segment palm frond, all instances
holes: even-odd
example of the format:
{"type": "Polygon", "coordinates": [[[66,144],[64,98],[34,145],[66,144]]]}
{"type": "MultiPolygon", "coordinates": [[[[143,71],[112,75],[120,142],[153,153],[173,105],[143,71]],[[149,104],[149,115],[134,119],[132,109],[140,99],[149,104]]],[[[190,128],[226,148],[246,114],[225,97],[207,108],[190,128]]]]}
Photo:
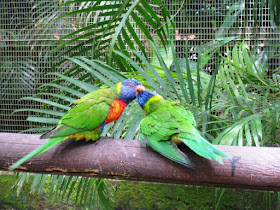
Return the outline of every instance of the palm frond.
{"type": "Polygon", "coordinates": [[[227,57],[223,57],[224,63],[220,67],[218,75],[220,87],[226,97],[223,101],[216,103],[215,110],[221,112],[222,109],[222,119],[232,119],[233,123],[226,125],[228,126],[223,132],[219,133],[217,138],[213,142],[218,143],[233,145],[253,145],[260,146],[265,144],[269,141],[278,142],[275,137],[275,130],[280,128],[275,123],[279,122],[278,112],[279,100],[273,96],[279,91],[279,86],[275,88],[275,79],[267,77],[265,69],[259,62],[258,58],[247,51],[244,40],[243,42],[235,45],[231,54],[229,51],[227,57]],[[275,113],[277,117],[272,117],[275,113]]]}
{"type": "Polygon", "coordinates": [[[62,60],[57,62],[53,68],[54,68],[67,60],[63,56],[70,53],[70,57],[84,55],[82,54],[89,53],[93,59],[94,58],[105,57],[105,58],[109,64],[113,65],[112,59],[107,59],[106,56],[112,57],[112,53],[115,48],[123,52],[128,49],[140,50],[143,55],[148,58],[145,42],[145,40],[151,39],[153,43],[153,32],[160,40],[164,47],[167,39],[166,30],[169,30],[168,25],[166,22],[170,17],[165,7],[161,1],[153,1],[150,3],[138,0],[132,1],[127,0],[122,3],[102,1],[85,1],[75,0],[77,1],[66,2],[60,6],[62,11],[70,8],[75,8],[74,11],[67,12],[59,17],[56,21],[61,20],[67,17],[78,17],[79,23],[84,23],[84,25],[75,25],[76,21],[69,25],[73,28],[73,32],[63,37],[53,44],[58,46],[53,49],[52,52],[57,52],[67,45],[68,46],[74,45],[56,56],[55,60],[62,58],[62,60]],[[137,35],[141,33],[144,34],[141,38],[137,35]],[[73,44],[78,42],[80,44],[73,44]],[[128,47],[125,43],[128,43],[128,47]],[[132,21],[134,25],[131,24],[132,21]],[[76,26],[71,26],[71,24],[76,26]]]}

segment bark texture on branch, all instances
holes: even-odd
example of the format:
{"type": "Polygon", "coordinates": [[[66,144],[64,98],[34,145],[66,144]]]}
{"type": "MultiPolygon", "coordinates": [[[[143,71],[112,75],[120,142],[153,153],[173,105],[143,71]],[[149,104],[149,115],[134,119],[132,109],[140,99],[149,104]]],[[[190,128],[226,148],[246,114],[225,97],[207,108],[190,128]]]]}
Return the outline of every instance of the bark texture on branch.
{"type": "MultiPolygon", "coordinates": [[[[31,159],[20,166],[16,171],[24,171],[38,173],[63,174],[68,175],[76,175],[114,179],[138,181],[143,181],[163,183],[196,185],[205,186],[247,189],[280,191],[280,148],[255,147],[216,146],[218,148],[232,157],[232,161],[224,159],[224,165],[221,165],[215,161],[210,161],[198,156],[183,145],[179,148],[188,155],[191,160],[195,165],[195,170],[187,168],[165,158],[148,147],[142,147],[140,141],[130,140],[119,140],[103,138],[97,142],[99,143],[68,140],[42,154],[31,159]]],[[[13,163],[45,142],[47,140],[40,140],[38,135],[6,133],[0,133],[0,170],[7,170],[13,163]]]]}

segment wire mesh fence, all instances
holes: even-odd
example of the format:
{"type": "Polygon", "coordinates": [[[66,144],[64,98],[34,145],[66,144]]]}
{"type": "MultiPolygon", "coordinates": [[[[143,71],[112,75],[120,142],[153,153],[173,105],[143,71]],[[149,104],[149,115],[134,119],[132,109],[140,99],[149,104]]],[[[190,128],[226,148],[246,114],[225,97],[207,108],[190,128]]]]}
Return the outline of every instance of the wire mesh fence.
{"type": "MultiPolygon", "coordinates": [[[[81,16],[73,18],[69,16],[54,21],[50,21],[67,12],[73,11],[79,7],[63,6],[59,7],[63,1],[59,0],[50,1],[34,0],[30,1],[20,0],[16,1],[6,0],[1,0],[0,5],[0,123],[0,132],[18,132],[30,128],[32,122],[29,122],[25,120],[30,113],[26,112],[12,113],[15,109],[31,107],[40,107],[40,103],[29,102],[24,100],[19,101],[20,98],[30,96],[38,93],[38,87],[54,79],[54,77],[45,74],[51,70],[53,63],[48,62],[57,55],[48,53],[55,47],[54,42],[64,36],[79,29],[82,22],[88,21],[89,24],[92,20],[81,16]]],[[[203,0],[189,1],[165,0],[165,4],[171,15],[175,23],[176,30],[174,32],[176,51],[179,58],[184,58],[185,54],[185,44],[187,39],[189,43],[189,57],[190,61],[196,61],[198,46],[203,45],[205,49],[210,48],[221,41],[225,42],[234,39],[234,41],[229,43],[230,48],[237,42],[245,39],[249,49],[253,46],[257,54],[261,54],[267,61],[267,69],[273,70],[280,66],[280,57],[271,57],[279,52],[280,40],[280,32],[278,28],[273,25],[270,15],[268,5],[259,0],[252,0],[248,1],[240,0],[236,0],[226,1],[222,0],[208,1],[203,0]]],[[[212,55],[211,62],[204,68],[210,72],[215,68],[216,59],[219,55],[212,55]]],[[[71,67],[71,63],[66,62],[61,66],[57,67],[54,71],[62,72],[71,67]]],[[[68,50],[66,46],[56,53],[62,52],[68,50]]],[[[225,47],[220,50],[221,53],[225,52],[225,47]]],[[[87,40],[79,40],[80,43],[87,40]]],[[[74,46],[78,43],[70,43],[74,46]]]]}

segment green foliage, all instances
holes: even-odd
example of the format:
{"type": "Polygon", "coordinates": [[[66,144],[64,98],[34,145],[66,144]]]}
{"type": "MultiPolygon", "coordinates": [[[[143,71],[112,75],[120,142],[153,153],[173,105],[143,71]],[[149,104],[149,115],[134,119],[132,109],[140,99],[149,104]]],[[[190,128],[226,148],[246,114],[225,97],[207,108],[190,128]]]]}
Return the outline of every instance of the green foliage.
{"type": "MultiPolygon", "coordinates": [[[[266,193],[264,192],[250,191],[240,190],[218,189],[202,187],[183,186],[175,185],[152,184],[129,182],[118,182],[116,185],[116,190],[113,197],[113,207],[117,209],[143,209],[147,210],[158,209],[199,209],[204,210],[209,209],[215,209],[217,203],[219,199],[220,190],[224,192],[221,200],[220,201],[218,209],[269,209],[268,205],[265,200],[266,193]]],[[[270,209],[277,209],[277,199],[274,199],[271,203],[270,209]]],[[[271,198],[278,193],[271,193],[271,198]]]]}
{"type": "Polygon", "coordinates": [[[45,194],[48,193],[48,187],[44,187],[44,193],[42,190],[41,195],[39,195],[33,191],[30,192],[30,190],[33,186],[32,181],[34,175],[29,175],[30,179],[23,184],[19,194],[18,189],[20,188],[14,189],[14,185],[18,177],[15,175],[0,173],[0,208],[3,209],[20,209],[18,210],[30,209],[34,210],[39,209],[61,209],[65,208],[74,210],[75,206],[71,204],[66,204],[66,202],[49,202],[45,194]]]}
{"type": "Polygon", "coordinates": [[[212,111],[216,111],[222,117],[218,120],[225,120],[230,119],[233,123],[227,123],[228,127],[223,126],[223,132],[220,133],[214,142],[231,145],[255,145],[257,146],[264,145],[268,146],[275,142],[279,143],[276,137],[276,130],[279,130],[280,113],[279,110],[280,105],[278,93],[280,92],[279,79],[279,75],[273,72],[272,77],[268,77],[266,71],[263,67],[263,63],[259,63],[259,58],[247,52],[245,42],[238,44],[237,43],[231,52],[227,51],[227,57],[223,57],[224,61],[221,66],[218,72],[216,86],[224,93],[218,98],[219,102],[214,104],[212,111]]]}
{"type": "Polygon", "coordinates": [[[112,187],[109,183],[105,182],[104,179],[98,179],[72,176],[40,174],[32,175],[28,173],[20,173],[16,183],[15,182],[17,196],[23,193],[21,192],[24,186],[24,191],[30,190],[31,193],[36,193],[40,195],[47,194],[49,199],[49,203],[55,203],[59,202],[69,204],[67,205],[73,204],[74,200],[74,205],[85,209],[89,207],[95,209],[111,209],[111,203],[110,203],[112,187]]]}
{"type": "MultiPolygon", "coordinates": [[[[71,47],[67,50],[60,53],[55,57],[54,61],[60,58],[64,58],[53,67],[60,65],[66,61],[65,55],[69,53],[71,57],[83,55],[86,53],[92,58],[97,58],[102,57],[106,59],[107,63],[113,65],[114,56],[112,56],[112,50],[117,49],[124,52],[127,48],[141,51],[146,58],[148,57],[145,44],[140,40],[145,39],[154,40],[152,35],[156,35],[161,41],[164,46],[168,37],[169,28],[169,24],[165,24],[170,17],[170,15],[161,1],[155,0],[148,3],[146,0],[140,0],[131,1],[127,0],[122,2],[100,1],[85,1],[75,0],[70,2],[66,1],[61,6],[61,10],[70,10],[54,21],[56,21],[65,17],[71,17],[71,21],[74,21],[69,25],[74,25],[74,31],[59,40],[53,44],[58,46],[51,51],[55,52],[61,49],[65,46],[69,46],[80,40],[87,40],[71,47]],[[143,24],[144,20],[148,22],[148,24],[143,24]],[[144,34],[141,36],[138,34],[144,34]]],[[[122,64],[118,61],[115,61],[119,64],[122,64]]]]}
{"type": "MultiPolygon", "coordinates": [[[[186,209],[214,209],[220,193],[220,189],[184,186],[140,183],[130,182],[110,182],[108,183],[114,185],[116,190],[110,195],[113,208],[117,209],[121,208],[126,209],[186,209]]],[[[50,192],[50,187],[52,179],[50,175],[30,175],[29,181],[25,183],[18,197],[16,194],[16,190],[13,186],[17,178],[16,175],[7,175],[1,174],[0,179],[0,208],[7,209],[13,208],[16,209],[75,209],[79,208],[73,203],[75,202],[78,183],[72,188],[73,179],[79,182],[76,177],[62,176],[65,180],[61,181],[60,188],[68,188],[66,195],[63,200],[61,191],[54,190],[53,201],[49,202],[48,196],[50,192]],[[35,190],[41,185],[39,177],[41,182],[45,182],[45,187],[40,189],[39,193],[35,190]],[[58,191],[58,199],[54,198],[56,195],[58,191]],[[71,188],[73,192],[68,196],[71,188]],[[34,184],[38,184],[37,188],[34,184]]],[[[277,193],[272,193],[238,190],[225,190],[224,195],[220,203],[220,209],[277,209],[277,193]],[[265,201],[271,200],[270,204],[265,201]]],[[[89,192],[88,196],[93,197],[89,192]]],[[[89,181],[88,185],[93,184],[89,181]]],[[[95,205],[95,209],[99,209],[95,205]]]]}

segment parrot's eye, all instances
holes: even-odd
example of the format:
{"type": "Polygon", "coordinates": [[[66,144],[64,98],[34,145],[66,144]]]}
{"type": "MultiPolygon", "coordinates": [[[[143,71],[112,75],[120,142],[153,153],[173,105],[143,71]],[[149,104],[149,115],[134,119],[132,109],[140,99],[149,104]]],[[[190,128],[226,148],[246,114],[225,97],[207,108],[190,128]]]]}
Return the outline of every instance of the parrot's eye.
{"type": "Polygon", "coordinates": [[[131,83],[127,85],[130,87],[134,87],[133,86],[131,83]]]}

